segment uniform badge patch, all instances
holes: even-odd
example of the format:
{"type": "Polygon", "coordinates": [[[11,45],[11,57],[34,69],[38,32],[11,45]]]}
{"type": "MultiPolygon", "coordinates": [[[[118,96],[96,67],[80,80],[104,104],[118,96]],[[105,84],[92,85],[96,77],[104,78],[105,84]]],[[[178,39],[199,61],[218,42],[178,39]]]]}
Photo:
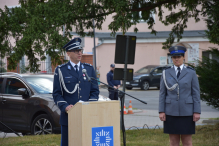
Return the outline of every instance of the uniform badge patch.
{"type": "Polygon", "coordinates": [[[72,78],[72,76],[68,76],[70,77],[64,77],[67,78],[72,78]]]}

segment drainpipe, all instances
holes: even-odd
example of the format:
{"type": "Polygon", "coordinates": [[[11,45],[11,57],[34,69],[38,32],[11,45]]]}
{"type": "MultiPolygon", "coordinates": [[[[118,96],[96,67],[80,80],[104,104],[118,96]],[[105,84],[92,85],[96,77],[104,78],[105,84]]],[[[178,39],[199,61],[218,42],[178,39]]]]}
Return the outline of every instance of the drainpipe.
{"type": "MultiPolygon", "coordinates": [[[[95,49],[99,46],[103,44],[103,39],[98,39],[101,41],[95,48],[95,49]]],[[[93,65],[95,65],[94,68],[95,66],[94,70],[96,71],[96,59],[97,58],[93,59],[93,65]]],[[[94,46],[92,49],[93,53],[94,51],[94,46]]],[[[96,57],[96,53],[95,56],[93,57],[96,57]]]]}

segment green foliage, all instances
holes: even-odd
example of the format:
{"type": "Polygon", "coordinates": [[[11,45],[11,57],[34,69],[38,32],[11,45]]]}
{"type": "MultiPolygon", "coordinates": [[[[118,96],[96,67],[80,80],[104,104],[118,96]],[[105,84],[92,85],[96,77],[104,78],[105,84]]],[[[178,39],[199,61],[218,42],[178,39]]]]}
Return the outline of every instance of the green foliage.
{"type": "Polygon", "coordinates": [[[1,59],[0,61],[0,73],[4,72],[8,72],[7,71],[5,68],[5,64],[1,59]]]}
{"type": "MultiPolygon", "coordinates": [[[[210,105],[214,107],[215,108],[219,109],[219,83],[219,62],[213,59],[210,59],[204,56],[202,61],[198,61],[199,63],[199,65],[195,67],[196,66],[189,65],[193,67],[194,67],[198,76],[199,80],[201,95],[201,100],[206,101],[208,105],[210,105]]],[[[219,50],[215,48],[211,48],[210,52],[213,54],[215,54],[219,59],[219,50]]]]}
{"type": "Polygon", "coordinates": [[[204,14],[208,17],[205,19],[208,29],[206,32],[207,36],[211,43],[218,44],[219,44],[219,15],[218,16],[219,12],[219,1],[216,1],[213,3],[207,1],[203,6],[203,10],[204,8],[205,10],[204,14]]]}
{"type": "Polygon", "coordinates": [[[218,31],[218,0],[150,0],[99,0],[97,1],[89,0],[19,0],[21,7],[13,8],[10,10],[6,6],[4,10],[0,10],[0,51],[1,57],[10,56],[9,63],[10,64],[9,69],[14,69],[21,58],[25,55],[28,57],[29,65],[27,68],[31,72],[35,72],[39,71],[39,66],[36,62],[45,60],[45,54],[50,54],[53,64],[60,64],[61,62],[60,58],[63,54],[62,46],[72,38],[70,32],[74,30],[81,36],[93,36],[93,18],[95,22],[95,28],[101,30],[104,22],[107,16],[112,15],[112,22],[107,26],[114,36],[118,31],[122,31],[124,35],[127,30],[133,26],[135,26],[133,31],[138,33],[138,29],[135,25],[141,21],[145,21],[151,31],[151,33],[156,35],[156,31],[154,28],[155,22],[152,14],[158,14],[159,20],[166,25],[173,25],[172,31],[163,46],[164,49],[168,48],[175,40],[179,41],[182,37],[183,32],[187,25],[189,18],[194,18],[197,23],[200,19],[199,16],[207,16],[206,21],[209,28],[207,32],[208,37],[214,42],[218,44],[218,40],[217,33],[213,33],[218,31]],[[171,12],[167,16],[163,17],[163,9],[167,9],[171,12]],[[63,35],[63,26],[65,26],[65,32],[63,35]],[[173,10],[180,7],[179,11],[173,10]],[[9,40],[15,40],[15,42],[10,42],[9,40]],[[141,11],[141,17],[139,14],[141,11]]]}

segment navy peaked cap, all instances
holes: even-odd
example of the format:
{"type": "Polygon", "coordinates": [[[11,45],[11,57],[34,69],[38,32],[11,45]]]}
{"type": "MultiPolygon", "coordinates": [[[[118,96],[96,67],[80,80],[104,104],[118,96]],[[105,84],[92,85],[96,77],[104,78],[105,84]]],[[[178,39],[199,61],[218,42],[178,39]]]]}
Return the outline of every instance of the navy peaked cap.
{"type": "Polygon", "coordinates": [[[173,56],[183,56],[184,54],[187,50],[185,47],[181,46],[173,46],[169,48],[170,55],[173,56]]]}
{"type": "Polygon", "coordinates": [[[115,68],[115,64],[111,64],[110,67],[115,68]]]}
{"type": "Polygon", "coordinates": [[[63,45],[63,49],[66,49],[67,53],[69,50],[75,50],[82,49],[81,44],[81,39],[79,38],[75,38],[70,41],[64,46],[63,45]]]}

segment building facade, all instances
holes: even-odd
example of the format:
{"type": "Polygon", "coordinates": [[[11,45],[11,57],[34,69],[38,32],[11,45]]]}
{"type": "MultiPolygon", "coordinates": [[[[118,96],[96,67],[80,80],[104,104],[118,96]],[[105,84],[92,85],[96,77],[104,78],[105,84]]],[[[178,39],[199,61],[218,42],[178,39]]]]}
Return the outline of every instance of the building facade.
{"type": "MultiPolygon", "coordinates": [[[[168,50],[162,50],[162,44],[168,37],[173,25],[166,26],[160,22],[158,16],[154,14],[155,24],[154,29],[158,32],[157,35],[151,34],[146,22],[141,22],[135,26],[133,26],[127,31],[126,35],[136,36],[137,40],[136,39],[135,62],[133,65],[128,65],[128,68],[133,68],[135,72],[142,67],[149,65],[161,65],[172,64],[171,59],[168,50]],[[139,31],[138,33],[134,33],[134,27],[137,27],[139,31]]],[[[201,59],[204,53],[206,57],[206,52],[210,47],[219,47],[209,42],[209,41],[205,36],[206,24],[202,18],[197,24],[194,19],[189,19],[188,26],[183,34],[183,38],[178,42],[176,42],[172,45],[182,45],[186,47],[187,51],[185,54],[185,63],[195,63],[195,59],[201,59]]],[[[109,15],[103,25],[101,30],[95,30],[95,38],[96,54],[96,66],[99,66],[100,74],[100,80],[106,83],[106,75],[110,68],[110,64],[114,63],[115,52],[116,38],[110,35],[111,32],[108,28],[108,26],[112,20],[113,15],[109,15]]],[[[84,56],[87,55],[93,57],[94,39],[89,37],[84,38],[84,56]]],[[[0,8],[3,9],[5,4],[9,7],[18,6],[18,0],[0,0],[0,8]]],[[[174,11],[178,11],[179,7],[175,10],[169,11],[164,8],[164,17],[170,13],[174,11]]],[[[116,64],[116,68],[124,68],[124,64],[116,64]]],[[[74,31],[74,27],[73,26],[72,38],[77,37],[77,35],[74,31]]],[[[117,35],[122,34],[121,32],[118,32],[117,35]]],[[[207,54],[210,58],[212,54],[207,54]]],[[[66,55],[64,59],[69,59],[66,55]]],[[[86,62],[88,60],[83,60],[86,62]]],[[[92,64],[91,60],[90,62],[92,64]]]]}

